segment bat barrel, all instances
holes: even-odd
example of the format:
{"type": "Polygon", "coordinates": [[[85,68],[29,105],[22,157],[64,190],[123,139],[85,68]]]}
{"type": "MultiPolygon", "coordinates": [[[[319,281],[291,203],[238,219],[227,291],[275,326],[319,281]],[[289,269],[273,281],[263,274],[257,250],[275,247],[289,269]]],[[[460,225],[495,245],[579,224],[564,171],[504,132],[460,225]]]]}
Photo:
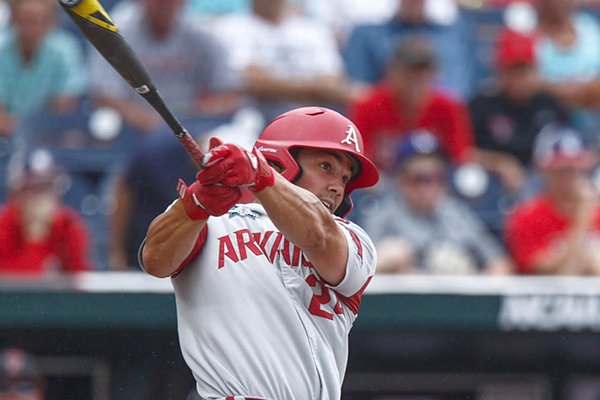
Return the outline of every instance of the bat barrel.
{"type": "Polygon", "coordinates": [[[161,116],[163,119],[171,129],[175,135],[179,138],[187,133],[187,131],[166,105],[163,100],[156,88],[152,87],[147,91],[143,93],[138,92],[161,116]]]}
{"type": "Polygon", "coordinates": [[[203,155],[197,144],[191,137],[187,131],[167,107],[155,87],[145,69],[127,42],[118,32],[118,28],[97,0],[59,0],[59,3],[92,44],[100,53],[137,93],[141,95],[162,117],[198,165],[200,165],[203,155]]]}

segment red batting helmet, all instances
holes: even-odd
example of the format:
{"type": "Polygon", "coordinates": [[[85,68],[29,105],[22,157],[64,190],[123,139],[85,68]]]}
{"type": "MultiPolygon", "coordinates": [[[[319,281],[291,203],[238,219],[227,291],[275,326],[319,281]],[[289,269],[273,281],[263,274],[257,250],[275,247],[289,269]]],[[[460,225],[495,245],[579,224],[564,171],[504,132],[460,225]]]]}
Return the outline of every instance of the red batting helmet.
{"type": "Polygon", "coordinates": [[[364,149],[361,135],[355,125],[348,119],[337,112],[326,108],[318,107],[304,107],[289,111],[275,118],[262,132],[255,145],[267,160],[279,165],[284,169],[280,174],[292,183],[301,176],[301,168],[292,154],[291,149],[305,147],[346,152],[358,161],[359,168],[346,186],[344,200],[335,214],[343,217],[353,208],[349,195],[353,190],[375,185],[380,177],[377,168],[364,154],[364,149]]]}

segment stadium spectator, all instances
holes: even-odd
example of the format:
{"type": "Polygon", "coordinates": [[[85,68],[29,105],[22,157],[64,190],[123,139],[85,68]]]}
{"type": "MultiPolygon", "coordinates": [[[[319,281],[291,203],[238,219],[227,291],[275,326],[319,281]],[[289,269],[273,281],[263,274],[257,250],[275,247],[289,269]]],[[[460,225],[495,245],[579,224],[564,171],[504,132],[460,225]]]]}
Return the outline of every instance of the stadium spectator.
{"type": "Polygon", "coordinates": [[[580,10],[578,2],[574,0],[545,0],[536,2],[538,19],[537,28],[538,37],[537,46],[537,51],[541,76],[546,83],[549,90],[566,104],[580,111],[576,114],[578,126],[587,127],[597,123],[598,117],[593,115],[591,108],[600,105],[600,26],[594,16],[580,10]],[[587,112],[581,112],[582,108],[587,112]]]}
{"type": "Polygon", "coordinates": [[[9,135],[14,132],[19,119],[48,108],[58,111],[70,111],[75,105],[79,97],[85,89],[86,79],[84,72],[83,58],[80,45],[70,34],[57,28],[55,23],[57,3],[51,0],[19,0],[10,2],[11,14],[11,25],[0,33],[0,107],[0,135],[9,135]]]}
{"type": "Polygon", "coordinates": [[[541,192],[534,198],[517,206],[508,218],[506,236],[509,250],[517,264],[519,273],[528,274],[596,275],[600,273],[600,250],[598,239],[600,232],[600,209],[597,192],[590,177],[590,172],[597,162],[598,157],[597,152],[581,133],[567,126],[549,126],[540,133],[535,144],[534,158],[542,176],[544,186],[541,192]]]}
{"type": "Polygon", "coordinates": [[[229,13],[248,12],[250,7],[250,0],[186,0],[187,7],[190,11],[202,16],[217,16],[229,13]]]}
{"type": "Polygon", "coordinates": [[[398,0],[380,0],[376,2],[366,2],[362,0],[296,0],[295,3],[299,5],[305,14],[309,17],[320,21],[329,26],[335,35],[340,48],[344,48],[349,35],[353,28],[358,25],[371,24],[380,24],[388,20],[397,12],[398,0]]]}
{"type": "Polygon", "coordinates": [[[6,0],[0,0],[0,30],[4,29],[8,24],[9,19],[10,15],[10,10],[6,0]]]}
{"type": "Polygon", "coordinates": [[[498,241],[488,232],[486,227],[466,205],[444,192],[447,185],[447,164],[439,142],[431,132],[419,131],[409,134],[396,148],[397,176],[391,183],[392,187],[363,221],[365,229],[373,239],[378,248],[378,261],[377,272],[382,273],[417,273],[460,274],[475,273],[479,271],[492,274],[507,274],[513,269],[498,241]]]}
{"type": "MultiPolygon", "coordinates": [[[[439,61],[439,83],[457,95],[465,98],[470,95],[473,84],[473,75],[470,63],[464,61],[473,57],[469,50],[469,42],[470,36],[467,30],[468,25],[463,22],[462,16],[454,4],[450,3],[451,8],[444,18],[428,18],[425,0],[397,0],[399,4],[396,14],[385,23],[369,25],[359,25],[354,28],[351,33],[343,53],[347,73],[351,80],[365,84],[376,84],[385,76],[389,62],[394,52],[396,44],[402,38],[421,36],[427,37],[435,47],[436,57],[439,61]]],[[[432,1],[432,9],[439,9],[439,1],[432,1]]]]}
{"type": "MultiPolygon", "coordinates": [[[[225,51],[219,40],[194,19],[184,14],[184,0],[135,0],[121,3],[114,8],[112,15],[121,32],[139,56],[161,94],[174,113],[181,118],[188,118],[218,115],[232,113],[238,104],[239,96],[236,92],[237,79],[227,68],[225,51]]],[[[90,55],[90,63],[92,94],[99,104],[113,108],[120,112],[125,120],[142,132],[152,132],[159,128],[160,117],[112,68],[97,52],[93,51],[90,55]]]]}
{"type": "Polygon", "coordinates": [[[19,274],[31,276],[39,276],[59,271],[72,272],[90,269],[88,258],[88,233],[83,221],[76,211],[65,206],[60,199],[58,184],[58,170],[48,153],[38,149],[29,156],[23,157],[19,154],[13,156],[13,170],[10,181],[11,193],[8,201],[0,211],[0,274],[19,274]],[[21,157],[26,160],[21,163],[21,157]]]}
{"type": "Polygon", "coordinates": [[[41,372],[39,365],[33,356],[18,348],[4,348],[0,353],[0,400],[45,400],[45,380],[41,372]]]}
{"type": "MultiPolygon", "coordinates": [[[[534,3],[539,0],[485,0],[483,6],[486,7],[504,7],[510,5],[510,4],[519,2],[520,3],[534,3]]],[[[460,3],[467,5],[471,5],[469,1],[470,0],[459,0],[460,3]]]]}
{"type": "Polygon", "coordinates": [[[250,103],[262,112],[265,120],[270,120],[290,109],[313,103],[324,104],[337,108],[346,103],[353,92],[344,80],[343,63],[338,51],[333,33],[327,27],[291,11],[287,0],[252,0],[251,5],[251,13],[225,16],[214,25],[215,34],[226,39],[229,52],[230,67],[243,76],[250,103]]]}
{"type": "Polygon", "coordinates": [[[474,130],[478,159],[487,170],[500,178],[503,187],[508,193],[516,194],[522,191],[527,180],[528,171],[532,166],[533,145],[537,135],[546,125],[557,122],[566,123],[569,117],[568,111],[551,95],[543,91],[537,68],[534,39],[532,37],[509,30],[504,30],[498,40],[495,53],[496,81],[493,86],[482,89],[469,103],[469,107],[474,130]]]}
{"type": "Polygon", "coordinates": [[[472,157],[473,139],[472,129],[466,105],[435,88],[434,83],[437,65],[435,55],[426,38],[410,37],[399,41],[388,69],[388,78],[373,88],[362,98],[352,103],[349,108],[350,119],[353,120],[362,133],[366,153],[380,168],[387,169],[393,161],[395,144],[408,132],[423,128],[428,130],[438,137],[445,151],[450,157],[453,163],[458,164],[468,160],[472,157]]]}
{"type": "Polygon", "coordinates": [[[600,28],[596,19],[590,14],[580,11],[577,0],[544,0],[536,2],[538,19],[537,30],[539,37],[538,48],[540,63],[540,69],[543,77],[551,81],[577,80],[581,81],[593,79],[598,76],[600,69],[600,28]]]}

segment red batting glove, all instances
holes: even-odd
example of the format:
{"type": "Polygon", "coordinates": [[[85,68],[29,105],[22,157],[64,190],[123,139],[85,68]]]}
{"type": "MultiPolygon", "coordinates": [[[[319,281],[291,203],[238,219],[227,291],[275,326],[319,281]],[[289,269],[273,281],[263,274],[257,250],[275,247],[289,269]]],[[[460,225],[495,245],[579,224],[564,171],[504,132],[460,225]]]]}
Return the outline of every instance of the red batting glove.
{"type": "Polygon", "coordinates": [[[241,196],[241,192],[239,188],[225,186],[205,185],[197,181],[188,187],[181,178],[178,182],[177,191],[188,217],[193,220],[205,220],[211,216],[219,216],[227,213],[230,208],[237,203],[241,196]]]}
{"type": "Polygon", "coordinates": [[[258,192],[274,184],[275,178],[274,172],[267,162],[262,154],[255,149],[251,152],[235,144],[224,144],[213,148],[206,154],[203,160],[203,164],[204,168],[198,173],[197,178],[198,182],[207,185],[221,184],[233,187],[244,186],[254,192],[258,192]]]}

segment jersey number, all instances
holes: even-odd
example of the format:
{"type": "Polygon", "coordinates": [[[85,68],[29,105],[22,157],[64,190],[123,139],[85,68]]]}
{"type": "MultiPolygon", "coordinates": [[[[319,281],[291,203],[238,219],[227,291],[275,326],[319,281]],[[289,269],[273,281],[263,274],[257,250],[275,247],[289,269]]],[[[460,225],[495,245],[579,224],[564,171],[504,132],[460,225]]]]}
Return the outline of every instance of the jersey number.
{"type": "MultiPolygon", "coordinates": [[[[325,286],[323,282],[314,275],[312,274],[306,277],[306,281],[309,286],[313,288],[319,286],[321,294],[314,294],[309,305],[308,309],[311,314],[328,319],[333,320],[333,314],[323,309],[322,306],[329,304],[331,300],[329,289],[325,286]]],[[[334,313],[339,315],[343,313],[342,307],[339,298],[333,308],[334,313]]]]}

